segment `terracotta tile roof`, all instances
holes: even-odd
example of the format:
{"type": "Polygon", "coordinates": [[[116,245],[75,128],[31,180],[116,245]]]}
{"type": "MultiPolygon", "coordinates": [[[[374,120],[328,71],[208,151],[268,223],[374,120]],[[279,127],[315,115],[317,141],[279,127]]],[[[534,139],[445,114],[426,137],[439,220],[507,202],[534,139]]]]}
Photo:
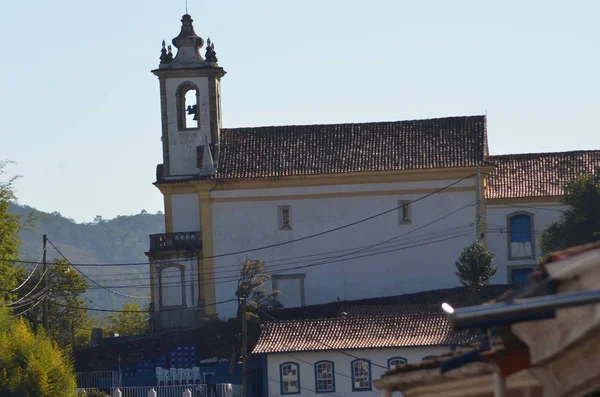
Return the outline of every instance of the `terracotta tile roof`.
{"type": "Polygon", "coordinates": [[[221,129],[220,156],[216,178],[221,179],[264,178],[371,171],[381,171],[459,167],[469,167],[486,164],[487,144],[485,116],[470,116],[406,121],[347,124],[284,126],[228,129],[221,129]]]}
{"type": "Polygon", "coordinates": [[[393,304],[389,305],[346,305],[341,307],[338,316],[361,317],[378,317],[397,316],[435,314],[443,314],[441,307],[441,305],[417,304],[393,304]]]}
{"type": "Polygon", "coordinates": [[[446,316],[442,314],[423,314],[419,315],[372,317],[345,317],[288,321],[278,321],[265,324],[253,354],[348,349],[450,345],[461,345],[469,343],[475,339],[475,334],[471,331],[451,332],[449,322],[446,316]]]}
{"type": "MultiPolygon", "coordinates": [[[[423,291],[414,293],[392,296],[335,302],[323,304],[289,308],[274,311],[270,314],[278,320],[292,320],[318,318],[328,318],[337,317],[343,308],[351,306],[382,306],[387,307],[397,305],[405,305],[410,304],[427,306],[429,304],[434,304],[441,308],[441,302],[447,302],[454,307],[462,307],[472,305],[470,293],[463,287],[423,291]]],[[[480,292],[480,297],[481,301],[487,301],[504,294],[513,288],[511,285],[485,285],[480,292]]],[[[366,308],[356,310],[379,310],[366,308]]]]}
{"type": "Polygon", "coordinates": [[[585,174],[592,174],[600,163],[600,151],[575,151],[571,152],[543,153],[518,154],[490,156],[489,161],[497,166],[494,172],[490,174],[487,182],[486,199],[537,197],[562,196],[565,184],[585,174]]]}

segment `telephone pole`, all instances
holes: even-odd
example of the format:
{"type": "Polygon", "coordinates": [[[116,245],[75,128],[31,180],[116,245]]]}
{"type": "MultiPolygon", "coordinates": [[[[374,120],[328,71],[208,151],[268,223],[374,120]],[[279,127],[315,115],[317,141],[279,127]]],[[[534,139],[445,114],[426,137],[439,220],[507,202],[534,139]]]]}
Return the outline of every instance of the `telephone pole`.
{"type": "Polygon", "coordinates": [[[43,266],[43,270],[42,274],[45,294],[46,294],[43,298],[43,325],[44,329],[47,333],[49,329],[49,320],[48,315],[49,309],[49,305],[47,293],[48,280],[47,273],[47,261],[46,254],[47,240],[47,236],[45,233],[43,236],[43,254],[42,258],[43,266]]]}
{"type": "Polygon", "coordinates": [[[241,351],[242,359],[242,397],[247,397],[247,321],[246,317],[247,307],[247,302],[246,297],[243,297],[241,301],[242,308],[241,312],[242,312],[241,318],[242,326],[242,353],[241,351]]]}
{"type": "Polygon", "coordinates": [[[482,242],[481,221],[481,175],[480,168],[478,165],[476,168],[476,240],[482,242]]]}

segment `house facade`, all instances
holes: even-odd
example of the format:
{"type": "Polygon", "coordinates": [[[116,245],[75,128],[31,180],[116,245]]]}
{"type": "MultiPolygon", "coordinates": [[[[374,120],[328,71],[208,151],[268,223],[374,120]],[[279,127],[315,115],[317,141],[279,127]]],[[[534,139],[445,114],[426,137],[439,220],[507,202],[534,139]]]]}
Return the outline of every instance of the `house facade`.
{"type": "MultiPolygon", "coordinates": [[[[523,177],[524,173],[544,184],[563,182],[562,170],[569,169],[569,153],[530,158],[529,168],[538,171],[541,165],[554,173],[522,171],[520,156],[489,156],[485,115],[376,123],[288,126],[225,129],[221,122],[221,80],[226,73],[218,63],[214,44],[208,40],[204,57],[199,53],[205,42],[194,31],[190,15],[184,15],[180,34],[173,41],[178,53],[163,45],[160,67],[152,72],[159,78],[162,125],[163,162],[157,168],[156,186],[164,196],[165,233],[151,236],[149,252],[153,319],[156,330],[194,326],[208,313],[231,318],[238,311],[235,295],[240,262],[247,258],[261,258],[273,280],[268,287],[280,291],[279,299],[285,307],[394,295],[458,286],[454,263],[465,246],[480,237],[496,255],[496,264],[501,268],[492,282],[504,283],[522,280],[540,255],[534,237],[565,208],[559,205],[560,187],[525,191],[516,185],[530,187],[523,177]],[[560,167],[552,161],[559,158],[560,167]]],[[[589,172],[600,158],[598,152],[590,152],[568,176],[589,172]]]]}
{"type": "Polygon", "coordinates": [[[353,311],[341,312],[337,318],[277,321],[264,324],[261,334],[253,353],[263,355],[263,393],[265,397],[292,395],[311,396],[322,394],[350,396],[363,392],[375,392],[372,382],[391,368],[409,363],[419,362],[430,357],[450,352],[455,346],[465,344],[474,339],[474,334],[468,332],[450,333],[450,324],[439,308],[435,311],[427,309],[426,305],[396,305],[380,307],[374,305],[368,310],[360,306],[353,311]],[[371,317],[353,315],[370,313],[371,317]]]}

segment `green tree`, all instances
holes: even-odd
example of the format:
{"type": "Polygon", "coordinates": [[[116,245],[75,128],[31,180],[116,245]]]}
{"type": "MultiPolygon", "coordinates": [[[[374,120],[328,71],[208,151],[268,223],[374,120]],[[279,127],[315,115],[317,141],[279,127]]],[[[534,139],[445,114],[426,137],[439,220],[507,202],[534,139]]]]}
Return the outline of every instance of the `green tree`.
{"type": "Polygon", "coordinates": [[[76,383],[71,360],[42,332],[34,334],[23,319],[13,317],[8,309],[0,306],[0,396],[7,397],[76,397],[76,383]]]}
{"type": "Polygon", "coordinates": [[[475,241],[463,250],[457,262],[455,263],[457,270],[456,274],[459,278],[461,283],[468,288],[471,294],[472,303],[477,303],[480,290],[483,286],[497,271],[497,267],[493,265],[493,254],[489,252],[479,241],[475,241]]]}
{"type": "Polygon", "coordinates": [[[259,259],[246,259],[240,263],[240,271],[236,291],[236,295],[238,303],[237,318],[237,329],[235,333],[232,345],[232,354],[229,367],[229,373],[233,373],[235,363],[241,351],[241,327],[242,321],[253,321],[258,322],[271,310],[284,307],[278,302],[276,298],[280,291],[275,291],[267,292],[264,287],[264,283],[272,277],[265,272],[264,263],[259,259]],[[246,318],[242,320],[242,300],[246,299],[246,318]]]}
{"type": "Polygon", "coordinates": [[[91,329],[86,302],[82,295],[87,291],[87,283],[79,273],[63,260],[55,260],[48,268],[47,274],[41,272],[33,274],[19,291],[22,294],[28,294],[33,291],[29,296],[22,296],[25,301],[33,299],[32,308],[24,314],[24,318],[30,323],[35,332],[43,326],[43,318],[42,305],[34,305],[38,301],[47,296],[49,303],[49,326],[48,335],[57,342],[59,346],[65,349],[72,349],[80,347],[89,341],[89,337],[85,340],[81,333],[91,335],[91,329]]]}
{"type": "Polygon", "coordinates": [[[246,297],[247,307],[247,320],[259,320],[262,316],[263,312],[284,307],[275,299],[280,291],[272,291],[267,293],[264,287],[264,283],[272,277],[265,272],[264,263],[259,259],[246,259],[240,263],[240,273],[236,293],[238,300],[238,318],[241,318],[241,300],[246,297]]]}
{"type": "Polygon", "coordinates": [[[104,327],[106,331],[116,333],[121,336],[140,335],[148,333],[148,322],[144,320],[148,317],[148,314],[143,311],[138,302],[128,302],[123,305],[120,311],[106,316],[104,327]]]}
{"type": "Polygon", "coordinates": [[[13,261],[17,259],[21,243],[18,234],[22,228],[20,216],[9,212],[9,203],[15,199],[14,188],[14,184],[18,176],[9,177],[5,182],[2,178],[6,175],[5,166],[9,163],[6,161],[0,161],[0,302],[15,296],[11,292],[17,285],[18,269],[13,261]]]}
{"type": "Polygon", "coordinates": [[[543,231],[540,238],[540,245],[543,254],[599,240],[600,236],[600,167],[597,167],[595,174],[583,176],[565,186],[565,192],[562,202],[570,207],[557,221],[548,225],[543,231]]]}

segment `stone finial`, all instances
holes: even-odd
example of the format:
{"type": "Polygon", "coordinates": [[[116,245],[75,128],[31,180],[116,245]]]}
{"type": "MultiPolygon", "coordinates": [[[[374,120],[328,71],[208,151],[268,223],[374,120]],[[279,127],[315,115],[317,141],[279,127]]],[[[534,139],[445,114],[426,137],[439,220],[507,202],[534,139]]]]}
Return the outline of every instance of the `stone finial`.
{"type": "Polygon", "coordinates": [[[217,64],[218,60],[216,56],[216,53],[214,49],[214,44],[208,37],[207,41],[207,45],[205,57],[207,63],[217,64]]]}
{"type": "Polygon", "coordinates": [[[186,14],[181,18],[182,26],[179,35],[172,40],[173,45],[178,49],[177,53],[173,61],[173,67],[188,67],[201,66],[204,64],[204,60],[199,52],[200,48],[204,45],[204,40],[195,33],[193,26],[193,20],[190,15],[186,14]]]}
{"type": "Polygon", "coordinates": [[[170,45],[168,46],[167,61],[168,63],[172,63],[173,59],[174,59],[172,51],[172,46],[170,45]]]}
{"type": "Polygon", "coordinates": [[[167,59],[167,52],[165,40],[163,40],[162,43],[161,54],[160,59],[160,63],[162,64],[166,63],[167,59]]]}

